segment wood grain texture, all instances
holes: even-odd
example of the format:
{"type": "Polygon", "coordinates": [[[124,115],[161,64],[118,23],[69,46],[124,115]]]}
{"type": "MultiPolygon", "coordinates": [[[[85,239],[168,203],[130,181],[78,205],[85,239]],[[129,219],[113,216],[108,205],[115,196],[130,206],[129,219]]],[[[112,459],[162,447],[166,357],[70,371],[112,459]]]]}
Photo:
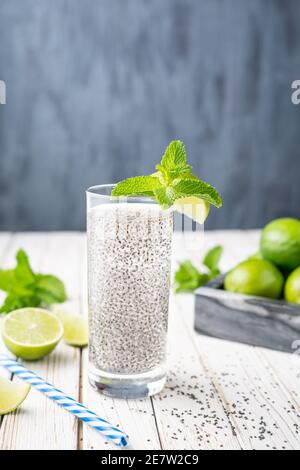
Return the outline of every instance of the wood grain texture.
{"type": "MultiPolygon", "coordinates": [[[[77,449],[78,443],[78,423],[76,419],[64,410],[35,390],[31,390],[24,406],[17,412],[4,417],[0,429],[0,441],[2,449],[77,449]]],[[[22,234],[14,236],[5,260],[5,267],[14,265],[14,256],[18,248],[23,247],[29,255],[33,269],[43,272],[49,272],[62,278],[66,286],[73,309],[77,310],[79,306],[79,252],[78,235],[74,234],[22,234]]],[[[79,392],[79,351],[61,343],[52,355],[40,361],[24,363],[30,369],[71,396],[78,398],[79,392]]]]}
{"type": "MultiPolygon", "coordinates": [[[[88,380],[88,352],[87,349],[83,351],[81,398],[83,402],[101,416],[122,429],[129,435],[131,449],[161,449],[152,403],[150,398],[138,400],[119,400],[106,397],[100,394],[91,387],[88,380]]],[[[81,437],[80,448],[86,450],[115,449],[115,446],[109,441],[105,441],[100,435],[89,428],[85,426],[81,428],[81,437]]],[[[86,242],[84,237],[82,248],[81,270],[82,274],[81,293],[82,308],[83,314],[87,315],[87,294],[86,271],[86,242]]]]}
{"type": "Polygon", "coordinates": [[[185,141],[190,160],[196,173],[216,186],[223,196],[224,204],[217,217],[209,217],[209,228],[260,227],[273,217],[290,215],[299,216],[299,107],[291,104],[291,82],[299,78],[300,60],[300,2],[296,0],[113,0],[62,0],[54,2],[30,0],[0,1],[0,78],[7,83],[7,104],[0,107],[0,229],[12,230],[80,229],[84,227],[84,190],[90,185],[117,181],[134,174],[150,174],[170,139],[179,138],[185,141]]]}
{"type": "MultiPolygon", "coordinates": [[[[12,238],[10,234],[0,233],[0,259],[1,265],[5,262],[5,258],[12,240],[12,238]]],[[[7,371],[1,368],[0,369],[0,376],[8,378],[11,378],[11,374],[7,371]]],[[[0,350],[4,350],[4,347],[2,342],[1,333],[0,335],[0,350]]],[[[0,302],[2,302],[2,300],[4,296],[4,295],[0,290],[0,302]]],[[[4,418],[3,416],[0,416],[0,429],[4,418]]],[[[1,323],[2,321],[0,316],[0,318],[0,334],[1,332],[1,323]]]]}
{"type": "MultiPolygon", "coordinates": [[[[83,350],[83,358],[78,350],[61,344],[55,352],[43,360],[28,366],[115,424],[120,426],[129,434],[131,448],[136,449],[300,449],[300,399],[299,350],[292,355],[201,336],[193,330],[194,297],[190,295],[172,295],[170,310],[169,355],[169,371],[167,385],[161,393],[151,399],[139,400],[112,400],[96,392],[89,386],[87,378],[87,350],[83,350]]],[[[33,390],[20,410],[0,420],[0,449],[112,449],[111,443],[105,443],[102,436],[78,424],[73,417],[33,390]]],[[[54,233],[50,234],[0,234],[0,258],[2,266],[11,266],[16,249],[21,246],[28,250],[34,268],[52,272],[62,277],[66,283],[70,299],[69,308],[87,314],[86,296],[85,235],[77,233],[54,233]]],[[[190,256],[196,264],[200,261],[204,251],[215,244],[223,243],[226,255],[222,258],[222,269],[226,270],[256,250],[259,232],[217,232],[207,232],[200,247],[199,233],[193,241],[193,234],[174,237],[173,270],[178,261],[190,256]]]]}
{"type": "MultiPolygon", "coordinates": [[[[221,396],[229,418],[232,423],[233,429],[243,449],[265,450],[270,449],[299,449],[299,399],[296,406],[291,403],[291,398],[270,372],[269,369],[252,348],[235,344],[200,336],[194,340],[206,371],[214,383],[219,396],[221,396]]],[[[272,356],[272,361],[276,362],[276,356],[272,356]]],[[[298,357],[298,367],[300,362],[298,357]]]]}
{"type": "MultiPolygon", "coordinates": [[[[169,351],[169,370],[168,379],[165,389],[159,394],[153,397],[153,403],[161,441],[163,449],[185,449],[189,450],[198,449],[206,450],[219,449],[236,450],[241,448],[237,438],[232,429],[232,425],[226,413],[222,400],[216,391],[213,381],[207,375],[194,344],[190,339],[183,319],[186,315],[191,319],[194,311],[190,308],[183,311],[179,307],[177,298],[172,298],[170,312],[169,351]]],[[[192,324],[189,324],[189,333],[195,336],[192,330],[192,324]]]]}
{"type": "MultiPolygon", "coordinates": [[[[194,297],[190,295],[179,295],[176,302],[190,338],[198,352],[199,358],[204,368],[206,376],[210,378],[215,387],[216,392],[221,399],[228,418],[232,426],[232,432],[236,437],[242,449],[299,449],[300,413],[299,377],[300,357],[296,354],[292,355],[210,338],[193,333],[193,325],[194,319],[191,313],[194,307],[194,297]]],[[[223,261],[224,272],[256,250],[259,236],[259,231],[245,232],[244,236],[239,232],[220,232],[207,233],[203,249],[222,242],[225,252],[231,256],[223,261]]],[[[191,235],[185,237],[185,242],[181,244],[180,255],[182,259],[188,255],[185,246],[189,246],[191,235]]],[[[180,237],[177,237],[176,243],[180,244],[180,237]]]]}

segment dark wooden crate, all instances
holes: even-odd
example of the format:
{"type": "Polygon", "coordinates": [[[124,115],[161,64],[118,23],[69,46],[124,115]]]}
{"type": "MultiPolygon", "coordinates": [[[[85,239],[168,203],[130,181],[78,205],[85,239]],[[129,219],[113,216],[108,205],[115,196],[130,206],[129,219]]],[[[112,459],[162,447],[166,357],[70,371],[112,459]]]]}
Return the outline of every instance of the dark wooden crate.
{"type": "Polygon", "coordinates": [[[195,328],[199,333],[213,337],[287,352],[295,352],[297,345],[296,341],[300,342],[300,306],[295,306],[280,300],[274,300],[258,297],[233,293],[223,290],[224,275],[196,291],[195,310],[195,328]]]}

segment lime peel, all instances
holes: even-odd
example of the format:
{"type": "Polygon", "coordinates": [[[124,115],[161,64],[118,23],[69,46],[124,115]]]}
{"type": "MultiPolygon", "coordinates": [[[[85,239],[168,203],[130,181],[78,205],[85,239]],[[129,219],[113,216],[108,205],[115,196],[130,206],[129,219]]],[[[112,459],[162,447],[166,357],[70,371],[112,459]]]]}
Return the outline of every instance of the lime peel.
{"type": "Polygon", "coordinates": [[[58,317],[61,321],[64,327],[64,333],[63,338],[66,343],[72,346],[81,347],[87,346],[88,342],[88,324],[87,319],[84,315],[75,314],[58,308],[53,311],[58,317]]]}
{"type": "Polygon", "coordinates": [[[4,415],[12,412],[16,410],[23,403],[27,396],[31,388],[30,385],[22,382],[14,382],[4,377],[0,377],[0,415],[4,415]]]}
{"type": "Polygon", "coordinates": [[[293,271],[289,276],[286,281],[284,293],[286,301],[291,303],[300,304],[300,267],[299,267],[293,271]]]}
{"type": "Polygon", "coordinates": [[[210,203],[204,200],[194,196],[189,197],[181,198],[174,203],[174,209],[190,218],[196,222],[203,225],[208,216],[210,209],[210,203]]]}
{"type": "Polygon", "coordinates": [[[62,338],[64,330],[62,322],[53,314],[46,310],[37,308],[24,308],[13,311],[4,318],[2,329],[2,335],[3,341],[8,350],[16,356],[26,360],[35,360],[40,359],[51,352],[62,338]]]}

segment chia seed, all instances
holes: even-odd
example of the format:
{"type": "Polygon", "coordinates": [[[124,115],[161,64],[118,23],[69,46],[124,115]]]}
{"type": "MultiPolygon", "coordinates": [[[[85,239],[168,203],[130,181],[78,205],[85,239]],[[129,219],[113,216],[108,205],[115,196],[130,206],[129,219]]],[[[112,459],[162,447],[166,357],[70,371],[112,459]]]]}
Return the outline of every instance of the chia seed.
{"type": "Polygon", "coordinates": [[[173,214],[169,211],[163,211],[155,204],[130,203],[118,204],[101,204],[89,210],[87,222],[88,234],[88,258],[89,322],[90,332],[89,359],[94,367],[102,371],[119,374],[138,374],[150,371],[164,364],[166,353],[166,341],[168,320],[172,231],[173,233],[173,214]]]}

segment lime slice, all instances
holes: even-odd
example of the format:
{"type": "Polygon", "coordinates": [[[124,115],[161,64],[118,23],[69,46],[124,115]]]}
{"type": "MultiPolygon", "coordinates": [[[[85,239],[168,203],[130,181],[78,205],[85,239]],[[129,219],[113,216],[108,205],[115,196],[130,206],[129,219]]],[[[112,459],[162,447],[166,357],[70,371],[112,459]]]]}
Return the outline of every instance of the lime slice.
{"type": "Polygon", "coordinates": [[[54,312],[60,319],[64,327],[64,333],[63,338],[67,344],[74,346],[81,347],[85,347],[88,343],[88,323],[87,318],[81,315],[65,311],[59,309],[55,309],[54,312]]]}
{"type": "Polygon", "coordinates": [[[0,377],[0,416],[11,412],[17,409],[23,402],[26,398],[30,390],[30,385],[22,382],[13,382],[4,377],[0,377]]]}
{"type": "Polygon", "coordinates": [[[174,207],[176,210],[192,219],[196,222],[203,225],[209,213],[210,208],[210,204],[206,201],[202,199],[192,196],[183,198],[175,202],[174,207]]]}
{"type": "Polygon", "coordinates": [[[36,308],[23,308],[12,312],[6,316],[3,322],[2,337],[5,344],[9,351],[18,357],[28,360],[36,360],[45,356],[51,352],[62,338],[64,329],[61,321],[53,314],[45,310],[36,308]]]}

